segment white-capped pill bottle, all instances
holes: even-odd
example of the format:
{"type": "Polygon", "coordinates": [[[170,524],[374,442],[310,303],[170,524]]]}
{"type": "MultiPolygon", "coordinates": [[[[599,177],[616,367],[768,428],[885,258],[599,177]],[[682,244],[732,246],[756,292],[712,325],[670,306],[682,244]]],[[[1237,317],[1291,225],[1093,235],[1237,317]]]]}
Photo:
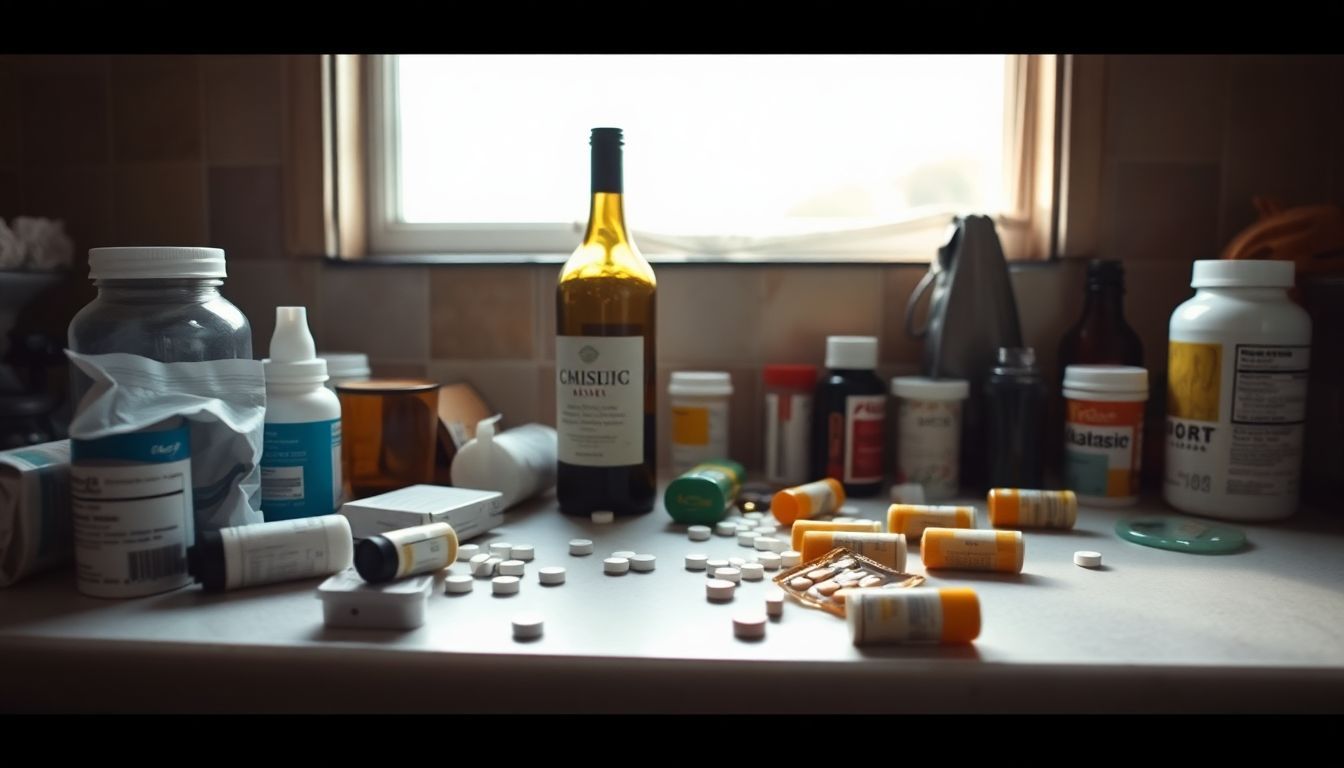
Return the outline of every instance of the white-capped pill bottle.
{"type": "Polygon", "coordinates": [[[1245,521],[1280,519],[1291,515],[1298,507],[1312,325],[1308,313],[1289,298],[1286,291],[1294,285],[1294,264],[1267,260],[1202,260],[1194,263],[1191,285],[1197,294],[1175,309],[1170,321],[1164,495],[1168,503],[1182,511],[1214,517],[1245,521]]]}
{"type": "Polygon", "coordinates": [[[809,481],[810,444],[812,423],[813,396],[818,374],[816,367],[809,365],[770,364],[763,368],[763,378],[765,389],[765,481],[776,486],[795,486],[809,481]]]}
{"type": "Polygon", "coordinates": [[[1138,502],[1143,439],[1143,422],[1148,393],[1148,371],[1142,367],[1105,365],[1071,365],[1066,367],[1063,385],[1065,403],[1064,464],[1065,487],[1074,491],[1081,502],[1100,506],[1127,506],[1138,502]]]}
{"type": "Polygon", "coordinates": [[[671,404],[672,430],[671,457],[675,476],[683,474],[694,466],[711,460],[728,458],[729,399],[733,391],[730,375],[726,372],[700,371],[675,371],[671,375],[668,391],[671,404]]]}
{"type": "Polygon", "coordinates": [[[911,376],[892,378],[891,391],[897,402],[896,482],[922,484],[926,499],[937,501],[955,496],[959,488],[960,439],[962,419],[962,403],[969,395],[969,382],[958,379],[938,379],[911,376]]]}

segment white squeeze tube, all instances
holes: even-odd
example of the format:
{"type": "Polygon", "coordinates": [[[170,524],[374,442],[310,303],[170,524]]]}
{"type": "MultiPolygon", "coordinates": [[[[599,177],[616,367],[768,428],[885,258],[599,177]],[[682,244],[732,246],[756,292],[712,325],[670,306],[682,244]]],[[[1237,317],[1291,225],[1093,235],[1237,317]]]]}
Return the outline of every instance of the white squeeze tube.
{"type": "Polygon", "coordinates": [[[452,463],[451,476],[453,486],[501,492],[503,506],[507,508],[555,486],[558,448],[557,431],[551,427],[535,423],[496,433],[496,425],[501,416],[497,414],[478,423],[475,437],[460,448],[452,463]]]}

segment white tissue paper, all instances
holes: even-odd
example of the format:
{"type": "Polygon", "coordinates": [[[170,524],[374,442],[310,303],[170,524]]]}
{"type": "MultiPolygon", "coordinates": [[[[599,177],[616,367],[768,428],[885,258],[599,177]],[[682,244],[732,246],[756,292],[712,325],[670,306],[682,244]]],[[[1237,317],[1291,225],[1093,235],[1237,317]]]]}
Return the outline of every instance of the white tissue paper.
{"type": "Polygon", "coordinates": [[[70,428],[71,438],[89,440],[137,431],[174,417],[185,417],[191,424],[191,470],[196,531],[214,531],[222,528],[263,522],[260,506],[260,466],[265,408],[265,383],[262,362],[236,359],[196,362],[161,363],[138,355],[119,353],[84,355],[66,350],[67,357],[94,383],[77,406],[70,428]]]}

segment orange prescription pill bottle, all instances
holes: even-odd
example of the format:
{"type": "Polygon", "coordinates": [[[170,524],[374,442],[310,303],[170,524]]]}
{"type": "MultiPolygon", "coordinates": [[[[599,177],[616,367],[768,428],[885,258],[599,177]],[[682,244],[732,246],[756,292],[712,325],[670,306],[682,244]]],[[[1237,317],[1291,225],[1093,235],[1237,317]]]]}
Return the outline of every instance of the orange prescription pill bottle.
{"type": "Polygon", "coordinates": [[[814,482],[781,490],[774,495],[771,504],[771,510],[778,521],[787,526],[796,520],[834,513],[844,502],[846,498],[844,489],[840,482],[832,478],[826,478],[814,482]]]}
{"type": "Polygon", "coordinates": [[[969,588],[953,588],[933,589],[925,587],[905,589],[843,589],[847,621],[854,645],[916,643],[933,643],[952,644],[973,642],[980,633],[981,617],[977,594],[969,588]]]}
{"type": "Polygon", "coordinates": [[[927,528],[923,534],[921,545],[921,557],[926,569],[956,569],[1021,573],[1025,548],[1022,533],[1018,531],[973,530],[946,528],[927,528]]]}
{"type": "Polygon", "coordinates": [[[844,548],[904,573],[907,555],[906,537],[902,534],[842,531],[808,531],[803,535],[801,552],[803,562],[809,562],[836,548],[844,548]]]}
{"type": "Polygon", "coordinates": [[[807,532],[818,531],[881,532],[881,525],[879,521],[859,520],[848,522],[818,521],[812,520],[799,520],[792,526],[790,545],[792,550],[802,552],[803,537],[807,532]]]}
{"type": "Polygon", "coordinates": [[[902,533],[917,545],[924,530],[929,527],[960,528],[975,528],[975,515],[974,508],[969,506],[940,506],[905,504],[893,504],[888,508],[887,531],[893,533],[902,533]]]}
{"type": "Polygon", "coordinates": [[[987,498],[987,509],[991,525],[999,528],[1003,526],[1072,529],[1076,523],[1078,507],[1077,497],[1072,490],[1056,491],[1004,488],[990,489],[987,498]]]}

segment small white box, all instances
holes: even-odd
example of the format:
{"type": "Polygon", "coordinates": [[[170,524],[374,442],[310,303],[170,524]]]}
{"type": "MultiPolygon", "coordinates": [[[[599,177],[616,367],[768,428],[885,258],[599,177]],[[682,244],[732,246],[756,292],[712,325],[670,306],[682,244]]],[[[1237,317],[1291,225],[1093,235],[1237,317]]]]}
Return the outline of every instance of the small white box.
{"type": "Polygon", "coordinates": [[[418,628],[424,624],[427,599],[433,588],[434,574],[424,574],[383,584],[369,584],[362,579],[352,567],[330,577],[318,587],[318,598],[322,601],[325,625],[334,628],[359,628],[408,630],[418,628]]]}
{"type": "Polygon", "coordinates": [[[367,538],[387,531],[440,522],[451,524],[460,541],[466,541],[496,527],[502,522],[503,498],[500,492],[423,484],[419,484],[375,496],[345,503],[339,513],[348,518],[354,538],[367,538]]]}

